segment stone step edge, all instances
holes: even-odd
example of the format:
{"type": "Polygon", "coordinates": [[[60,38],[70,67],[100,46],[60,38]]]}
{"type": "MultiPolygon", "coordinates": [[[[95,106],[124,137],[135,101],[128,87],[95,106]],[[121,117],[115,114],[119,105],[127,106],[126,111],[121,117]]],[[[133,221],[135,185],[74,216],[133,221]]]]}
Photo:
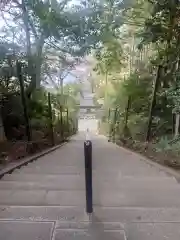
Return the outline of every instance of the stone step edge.
{"type": "MultiPolygon", "coordinates": [[[[141,181],[139,180],[155,181],[166,181],[164,180],[170,181],[174,183],[178,183],[177,179],[173,176],[169,177],[170,176],[140,176],[124,175],[120,175],[116,180],[116,181],[123,180],[133,180],[141,181]]],[[[56,178],[61,177],[65,177],[65,176],[69,177],[69,175],[74,176],[78,175],[79,178],[85,175],[83,173],[79,174],[74,174],[54,173],[48,173],[50,174],[44,173],[46,174],[41,173],[37,173],[31,172],[33,173],[19,172],[14,172],[13,176],[15,177],[18,176],[22,177],[22,178],[27,176],[28,177],[32,176],[32,178],[35,176],[39,176],[43,178],[47,178],[48,180],[48,177],[56,178]]],[[[94,179],[98,178],[104,180],[104,179],[109,180],[110,176],[106,177],[108,175],[105,175],[105,178],[103,175],[101,176],[94,177],[94,179]]],[[[10,172],[9,174],[10,176],[12,172],[10,172]]],[[[8,174],[7,172],[6,174],[8,174]]],[[[16,181],[15,179],[14,181],[16,181]]],[[[22,180],[23,182],[23,179],[22,180]]]]}
{"type": "MultiPolygon", "coordinates": [[[[1,181],[0,182],[0,191],[7,190],[15,190],[13,191],[20,190],[27,191],[31,190],[36,191],[40,190],[55,191],[61,192],[68,191],[85,191],[85,186],[83,185],[71,187],[64,186],[60,186],[51,182],[51,184],[47,186],[47,184],[40,181],[33,181],[7,180],[3,180],[1,181]]],[[[138,186],[128,185],[130,186],[126,187],[122,185],[117,186],[116,191],[123,191],[127,189],[128,190],[134,188],[142,190],[152,190],[153,188],[156,190],[162,190],[160,189],[167,190],[180,190],[180,186],[179,183],[170,182],[167,186],[167,182],[166,185],[162,187],[161,185],[157,185],[156,184],[155,189],[153,185],[143,186],[142,185],[138,186]]],[[[113,192],[116,189],[112,187],[113,186],[105,185],[103,187],[103,182],[102,185],[99,187],[103,190],[106,189],[110,190],[111,188],[113,192]]]]}

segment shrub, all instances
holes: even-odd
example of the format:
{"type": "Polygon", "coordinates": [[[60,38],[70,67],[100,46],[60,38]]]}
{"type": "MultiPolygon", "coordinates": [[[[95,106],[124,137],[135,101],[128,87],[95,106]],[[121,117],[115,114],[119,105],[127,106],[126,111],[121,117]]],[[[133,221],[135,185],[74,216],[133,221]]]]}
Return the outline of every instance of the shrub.
{"type": "Polygon", "coordinates": [[[128,127],[130,131],[131,135],[133,139],[142,140],[144,140],[145,134],[147,127],[147,117],[144,117],[143,114],[133,114],[129,117],[128,126],[128,127]]]}

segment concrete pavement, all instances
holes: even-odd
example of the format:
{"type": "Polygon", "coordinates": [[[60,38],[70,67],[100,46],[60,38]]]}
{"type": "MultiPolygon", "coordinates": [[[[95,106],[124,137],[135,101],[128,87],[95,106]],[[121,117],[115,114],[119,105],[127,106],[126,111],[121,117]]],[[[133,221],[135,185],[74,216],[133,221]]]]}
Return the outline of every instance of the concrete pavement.
{"type": "Polygon", "coordinates": [[[99,239],[103,238],[109,240],[179,240],[180,238],[180,186],[176,179],[160,169],[152,166],[142,160],[140,156],[108,142],[105,137],[93,135],[91,137],[93,144],[93,190],[94,214],[90,223],[88,217],[85,212],[85,184],[84,171],[83,142],[85,138],[84,134],[80,134],[72,138],[72,141],[65,145],[61,148],[20,169],[16,170],[12,174],[6,175],[0,180],[0,240],[30,239],[52,240],[69,239],[99,239]]]}

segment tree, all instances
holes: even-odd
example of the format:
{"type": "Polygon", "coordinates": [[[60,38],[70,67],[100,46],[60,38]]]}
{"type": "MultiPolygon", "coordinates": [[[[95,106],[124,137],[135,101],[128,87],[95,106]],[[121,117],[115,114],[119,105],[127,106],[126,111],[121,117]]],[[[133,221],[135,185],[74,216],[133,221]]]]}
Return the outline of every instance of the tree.
{"type": "Polygon", "coordinates": [[[113,71],[117,72],[121,72],[120,71],[122,64],[123,55],[121,45],[119,41],[114,39],[111,40],[111,41],[104,43],[104,44],[103,48],[98,50],[95,55],[97,62],[97,63],[94,69],[97,73],[105,78],[105,101],[107,101],[107,97],[108,79],[108,75],[110,75],[113,71]]]}
{"type": "MultiPolygon", "coordinates": [[[[118,32],[121,45],[121,67],[114,63],[118,63],[116,55],[117,51],[112,54],[109,62],[107,61],[102,61],[102,57],[99,66],[99,68],[102,74],[104,71],[109,71],[111,75],[109,76],[111,80],[111,84],[113,85],[113,90],[109,96],[108,102],[110,108],[120,107],[122,113],[124,117],[125,125],[127,126],[131,123],[131,118],[140,114],[142,116],[147,119],[153,85],[153,76],[155,67],[152,67],[151,58],[155,56],[156,52],[150,44],[146,47],[143,42],[141,42],[143,26],[144,26],[146,20],[150,15],[148,11],[150,4],[148,1],[135,1],[132,7],[124,11],[124,24],[118,32]],[[118,81],[113,81],[113,79],[118,81]],[[145,90],[147,87],[147,91],[145,90]]],[[[109,58],[111,50],[107,49],[108,54],[104,55],[105,60],[107,55],[109,58]]],[[[103,55],[104,51],[101,51],[101,55],[103,55]]],[[[101,85],[98,86],[102,89],[101,85]]]]}
{"type": "MultiPolygon", "coordinates": [[[[21,61],[23,65],[23,78],[25,85],[26,95],[29,104],[35,104],[37,108],[40,108],[40,103],[34,99],[34,94],[37,90],[37,88],[41,89],[41,83],[45,84],[51,81],[57,89],[65,90],[63,80],[80,61],[93,48],[98,50],[103,47],[103,52],[99,51],[100,57],[105,60],[104,63],[105,68],[108,67],[108,73],[113,72],[108,66],[109,63],[113,69],[118,69],[122,62],[120,62],[122,53],[121,45],[116,38],[123,23],[123,12],[129,5],[131,1],[122,2],[115,0],[111,1],[97,2],[90,1],[71,4],[67,1],[59,1],[39,0],[35,1],[25,0],[10,0],[5,2],[1,7],[1,17],[4,22],[3,30],[0,39],[2,47],[1,50],[1,79],[3,79],[1,86],[3,94],[7,93],[19,94],[19,87],[17,75],[14,67],[17,60],[21,61]]],[[[74,104],[74,96],[67,100],[74,104]]],[[[61,95],[66,96],[61,91],[61,95]]],[[[34,114],[38,115],[37,110],[34,114]]]]}

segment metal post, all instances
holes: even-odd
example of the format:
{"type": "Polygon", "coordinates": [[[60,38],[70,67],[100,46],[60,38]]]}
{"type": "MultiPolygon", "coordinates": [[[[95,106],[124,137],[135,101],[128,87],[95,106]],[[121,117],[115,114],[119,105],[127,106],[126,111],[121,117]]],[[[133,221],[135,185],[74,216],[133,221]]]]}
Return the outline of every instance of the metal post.
{"type": "Polygon", "coordinates": [[[76,134],[77,130],[77,118],[75,116],[74,125],[74,134],[76,134]]]}
{"type": "Polygon", "coordinates": [[[64,140],[64,136],[63,127],[63,108],[61,104],[60,109],[60,118],[61,130],[61,134],[62,142],[64,140]]]}
{"type": "Polygon", "coordinates": [[[84,142],[84,148],[85,166],[85,177],[86,195],[86,211],[89,215],[90,214],[93,212],[92,190],[92,142],[89,140],[88,140],[84,142]]]}
{"type": "Polygon", "coordinates": [[[52,113],[51,100],[51,96],[49,92],[48,93],[48,110],[50,123],[50,127],[51,139],[52,145],[54,145],[54,135],[53,128],[52,117],[52,113]]]}
{"type": "Polygon", "coordinates": [[[25,122],[26,132],[27,140],[30,141],[31,141],[31,134],[29,120],[27,109],[27,105],[25,93],[24,88],[24,83],[22,75],[22,70],[21,63],[17,61],[16,63],[17,75],[18,78],[20,83],[21,98],[23,107],[24,115],[25,122]]]}
{"type": "Polygon", "coordinates": [[[154,83],[154,87],[153,91],[152,96],[151,104],[149,112],[148,123],[146,137],[146,142],[149,142],[151,133],[152,121],[153,117],[156,104],[156,98],[158,87],[158,86],[162,72],[163,67],[160,64],[158,67],[156,78],[154,83]]]}
{"type": "Polygon", "coordinates": [[[117,110],[119,109],[116,108],[114,113],[114,117],[113,128],[113,142],[115,142],[116,128],[117,114],[117,110]]]}
{"type": "Polygon", "coordinates": [[[124,128],[126,131],[128,123],[129,112],[131,104],[131,98],[132,97],[128,96],[128,100],[125,112],[124,123],[124,128]]]}
{"type": "Polygon", "coordinates": [[[109,134],[108,138],[109,136],[108,142],[110,142],[111,138],[111,130],[110,119],[111,113],[111,109],[109,107],[108,116],[109,130],[109,134]]]}
{"type": "Polygon", "coordinates": [[[67,113],[66,117],[67,127],[67,136],[69,136],[69,112],[67,107],[66,113],[67,113]]]}
{"type": "Polygon", "coordinates": [[[111,109],[109,107],[108,116],[108,123],[110,121],[111,109]]]}
{"type": "Polygon", "coordinates": [[[78,119],[76,115],[75,120],[75,132],[74,133],[76,134],[78,130],[78,119]]]}

